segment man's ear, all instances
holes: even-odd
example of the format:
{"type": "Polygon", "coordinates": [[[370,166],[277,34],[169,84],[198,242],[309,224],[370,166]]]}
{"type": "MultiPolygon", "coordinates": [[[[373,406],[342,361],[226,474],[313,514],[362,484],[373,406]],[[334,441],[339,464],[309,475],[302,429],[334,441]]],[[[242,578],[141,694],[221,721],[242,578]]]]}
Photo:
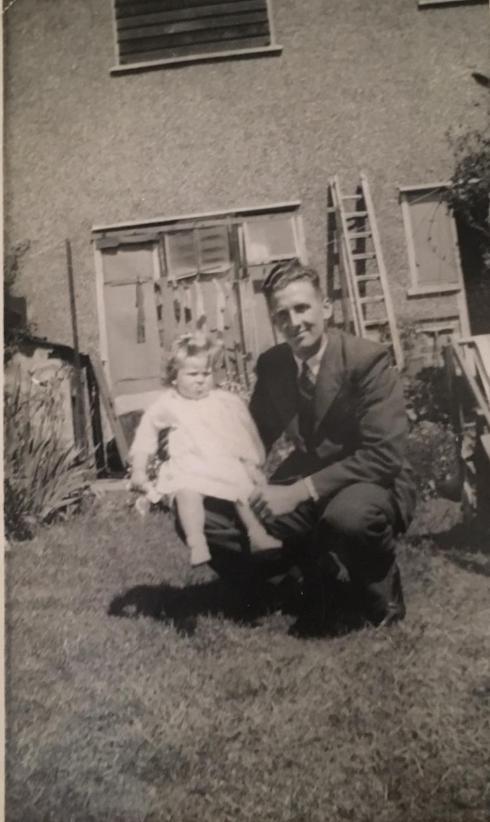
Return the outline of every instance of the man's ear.
{"type": "Polygon", "coordinates": [[[332,317],[333,311],[333,307],[332,303],[328,297],[323,298],[323,315],[325,320],[328,321],[332,317]]]}

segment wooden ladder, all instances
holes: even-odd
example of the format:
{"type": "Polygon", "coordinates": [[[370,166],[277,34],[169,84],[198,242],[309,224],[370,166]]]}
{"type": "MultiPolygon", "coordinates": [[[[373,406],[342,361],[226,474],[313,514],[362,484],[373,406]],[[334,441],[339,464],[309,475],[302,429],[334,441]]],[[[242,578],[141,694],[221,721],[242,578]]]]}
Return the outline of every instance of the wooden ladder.
{"type": "Polygon", "coordinates": [[[341,191],[337,175],[329,179],[328,203],[335,216],[335,227],[338,241],[339,263],[344,319],[347,325],[352,322],[354,333],[359,336],[386,343],[390,346],[396,366],[401,369],[403,365],[403,353],[395,317],[374,209],[366,176],[361,172],[360,182],[354,195],[344,196],[341,191]]]}

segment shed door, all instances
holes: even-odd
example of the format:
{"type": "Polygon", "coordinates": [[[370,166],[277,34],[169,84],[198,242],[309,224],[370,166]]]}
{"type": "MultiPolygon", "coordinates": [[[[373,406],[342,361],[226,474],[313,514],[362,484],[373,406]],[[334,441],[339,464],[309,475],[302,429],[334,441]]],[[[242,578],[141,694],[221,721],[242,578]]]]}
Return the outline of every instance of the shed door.
{"type": "MultiPolygon", "coordinates": [[[[137,245],[120,245],[113,249],[102,250],[103,291],[108,367],[113,394],[116,399],[116,406],[121,405],[117,401],[123,395],[139,395],[160,389],[161,383],[161,363],[157,316],[154,288],[155,276],[154,263],[155,257],[152,243],[137,245]]],[[[138,407],[138,397],[134,396],[133,406],[138,407]]]]}

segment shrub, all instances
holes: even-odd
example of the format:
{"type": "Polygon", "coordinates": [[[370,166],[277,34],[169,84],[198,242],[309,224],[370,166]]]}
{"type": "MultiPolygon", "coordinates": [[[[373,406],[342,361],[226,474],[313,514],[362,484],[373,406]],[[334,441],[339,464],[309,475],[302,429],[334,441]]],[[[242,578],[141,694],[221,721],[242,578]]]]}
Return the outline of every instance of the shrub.
{"type": "Polygon", "coordinates": [[[490,275],[490,138],[487,134],[471,131],[451,140],[455,157],[455,166],[451,179],[451,184],[444,196],[451,210],[475,231],[475,237],[479,238],[480,248],[485,271],[490,275]]]}
{"type": "Polygon", "coordinates": [[[17,371],[6,388],[4,410],[4,506],[7,537],[19,539],[31,538],[38,524],[49,522],[58,516],[66,515],[79,506],[89,486],[91,459],[83,458],[79,451],[63,436],[63,412],[60,389],[61,376],[54,377],[42,384],[31,378],[21,378],[17,371]]]}

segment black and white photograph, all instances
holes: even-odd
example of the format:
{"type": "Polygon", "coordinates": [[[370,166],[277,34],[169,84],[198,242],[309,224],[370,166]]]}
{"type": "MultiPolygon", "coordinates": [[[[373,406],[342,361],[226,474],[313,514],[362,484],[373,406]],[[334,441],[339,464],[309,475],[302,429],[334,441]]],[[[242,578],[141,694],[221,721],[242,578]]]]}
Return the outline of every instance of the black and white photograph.
{"type": "Polygon", "coordinates": [[[3,442],[5,697],[4,815],[7,822],[488,822],[490,811],[490,22],[488,0],[3,0],[4,287],[3,442]]]}

